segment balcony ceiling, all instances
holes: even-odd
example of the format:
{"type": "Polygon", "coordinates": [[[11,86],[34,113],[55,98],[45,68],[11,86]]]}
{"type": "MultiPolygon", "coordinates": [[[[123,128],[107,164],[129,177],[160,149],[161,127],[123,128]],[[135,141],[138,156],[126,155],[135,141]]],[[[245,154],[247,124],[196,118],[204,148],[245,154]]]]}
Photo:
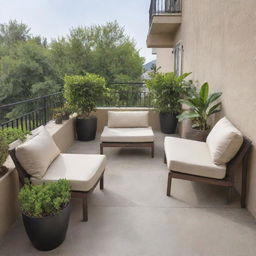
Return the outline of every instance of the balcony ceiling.
{"type": "Polygon", "coordinates": [[[178,29],[181,23],[181,18],[182,20],[181,14],[162,14],[158,15],[153,16],[151,25],[149,29],[149,33],[147,39],[147,46],[150,48],[172,48],[174,45],[174,40],[173,40],[178,29]]]}
{"type": "Polygon", "coordinates": [[[163,15],[154,15],[152,21],[149,32],[150,34],[159,33],[173,33],[177,30],[181,23],[181,14],[167,14],[163,15]]]}

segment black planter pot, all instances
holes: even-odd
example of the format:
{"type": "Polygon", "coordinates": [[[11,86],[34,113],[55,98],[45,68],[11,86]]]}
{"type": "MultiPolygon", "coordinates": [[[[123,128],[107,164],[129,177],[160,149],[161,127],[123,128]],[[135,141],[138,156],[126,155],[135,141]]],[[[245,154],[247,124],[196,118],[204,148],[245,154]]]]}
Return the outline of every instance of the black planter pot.
{"type": "Polygon", "coordinates": [[[23,220],[24,225],[28,236],[34,247],[41,251],[47,251],[52,250],[59,246],[65,239],[66,233],[68,226],[70,214],[70,205],[69,205],[60,212],[60,213],[54,216],[49,216],[40,218],[34,217],[30,217],[26,215],[22,214],[23,220]]]}
{"type": "Polygon", "coordinates": [[[90,117],[88,118],[77,118],[76,121],[76,128],[77,136],[78,140],[83,141],[87,141],[94,140],[96,135],[97,125],[97,118],[95,117],[90,117]]]}
{"type": "Polygon", "coordinates": [[[177,122],[178,124],[177,114],[169,113],[161,113],[159,114],[160,120],[160,127],[162,132],[166,134],[172,134],[176,132],[177,122]]]}

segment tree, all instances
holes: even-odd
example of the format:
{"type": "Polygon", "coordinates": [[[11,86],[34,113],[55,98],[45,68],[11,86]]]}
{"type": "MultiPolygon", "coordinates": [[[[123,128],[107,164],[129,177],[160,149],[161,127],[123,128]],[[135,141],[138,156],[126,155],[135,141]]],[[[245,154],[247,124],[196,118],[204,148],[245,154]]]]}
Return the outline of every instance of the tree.
{"type": "Polygon", "coordinates": [[[144,59],[140,57],[139,52],[135,47],[135,43],[124,33],[124,28],[119,26],[117,22],[109,22],[105,25],[100,25],[88,27],[80,27],[72,29],[66,38],[63,37],[54,41],[51,45],[51,50],[52,60],[60,79],[63,78],[65,74],[71,75],[83,75],[87,72],[98,74],[104,77],[108,82],[113,81],[120,75],[126,75],[132,80],[139,80],[143,72],[143,65],[144,59]]]}
{"type": "Polygon", "coordinates": [[[25,41],[29,39],[30,37],[30,33],[29,35],[30,30],[26,24],[20,23],[19,23],[15,20],[10,20],[8,24],[0,24],[0,44],[11,45],[12,45],[20,41],[25,41]]]}

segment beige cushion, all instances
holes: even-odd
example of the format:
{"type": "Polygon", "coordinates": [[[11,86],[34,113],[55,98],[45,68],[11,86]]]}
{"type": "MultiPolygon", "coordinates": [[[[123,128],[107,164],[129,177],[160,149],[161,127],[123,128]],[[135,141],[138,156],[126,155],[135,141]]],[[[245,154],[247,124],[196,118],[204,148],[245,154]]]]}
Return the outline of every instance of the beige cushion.
{"type": "Polygon", "coordinates": [[[224,164],[230,161],[236,154],[240,148],[243,142],[243,136],[241,132],[236,128],[232,125],[232,123],[225,117],[218,121],[209,134],[206,141],[213,161],[216,164],[224,164]]]}
{"type": "Polygon", "coordinates": [[[88,191],[93,188],[104,171],[106,164],[106,157],[103,155],[78,154],[77,154],[60,154],[49,167],[45,175],[40,179],[32,178],[31,180],[33,184],[40,184],[43,182],[51,182],[56,181],[60,179],[66,179],[70,181],[72,190],[79,191],[88,191]]]}
{"type": "Polygon", "coordinates": [[[151,127],[143,128],[114,128],[104,127],[104,129],[101,135],[101,141],[104,142],[153,142],[154,140],[154,136],[153,131],[151,127]]]}
{"type": "Polygon", "coordinates": [[[113,128],[122,128],[141,127],[148,127],[148,111],[108,111],[108,127],[113,128]]]}
{"type": "Polygon", "coordinates": [[[168,169],[178,172],[200,176],[218,179],[223,179],[226,174],[226,165],[218,165],[214,164],[212,160],[206,143],[202,142],[184,139],[171,137],[166,137],[165,140],[164,145],[167,162],[168,169]]]}
{"type": "Polygon", "coordinates": [[[20,145],[16,149],[16,156],[18,160],[22,166],[31,176],[39,178],[43,177],[47,169],[55,158],[61,153],[51,136],[45,128],[41,128],[39,134],[27,141],[20,145]]]}

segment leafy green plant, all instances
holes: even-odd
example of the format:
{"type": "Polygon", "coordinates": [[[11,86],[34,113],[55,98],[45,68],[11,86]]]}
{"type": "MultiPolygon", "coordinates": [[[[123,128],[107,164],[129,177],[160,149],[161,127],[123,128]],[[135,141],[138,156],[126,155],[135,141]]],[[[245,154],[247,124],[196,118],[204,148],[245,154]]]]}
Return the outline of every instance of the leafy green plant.
{"type": "Polygon", "coordinates": [[[190,92],[193,88],[191,83],[185,81],[185,78],[190,75],[190,73],[186,73],[178,77],[173,72],[167,73],[157,73],[151,72],[151,79],[146,81],[146,84],[150,92],[152,99],[153,97],[153,102],[158,111],[162,113],[170,113],[177,114],[181,112],[181,105],[179,101],[180,99],[185,97],[190,94],[190,92]]]}
{"type": "Polygon", "coordinates": [[[23,186],[19,193],[19,198],[21,209],[24,214],[28,216],[35,217],[39,217],[52,216],[57,214],[64,208],[68,205],[71,197],[70,188],[71,190],[70,182],[63,179],[61,179],[56,182],[39,185],[35,185],[27,184],[23,186]]]}
{"type": "Polygon", "coordinates": [[[200,130],[207,130],[210,128],[208,123],[209,117],[213,114],[218,112],[221,111],[221,102],[217,103],[213,105],[214,102],[221,97],[222,93],[220,92],[216,92],[209,95],[209,87],[208,83],[204,83],[201,87],[199,91],[195,93],[192,97],[185,99],[181,99],[180,102],[186,105],[191,108],[189,110],[185,110],[183,113],[178,116],[179,121],[181,121],[185,119],[191,119],[193,124],[192,125],[193,128],[200,130]]]}
{"type": "Polygon", "coordinates": [[[106,90],[105,84],[106,83],[104,78],[94,74],[87,73],[87,75],[83,76],[77,76],[79,75],[71,76],[65,76],[64,81],[65,81],[64,88],[64,96],[70,106],[76,111],[77,111],[78,115],[88,117],[91,112],[95,110],[97,102],[102,100],[104,94],[106,90]]]}
{"type": "Polygon", "coordinates": [[[10,128],[5,128],[2,130],[0,130],[0,135],[2,135],[5,139],[8,145],[14,141],[19,139],[19,140],[23,141],[25,140],[27,135],[30,134],[31,134],[31,132],[17,128],[13,128],[9,127],[10,128]]]}

